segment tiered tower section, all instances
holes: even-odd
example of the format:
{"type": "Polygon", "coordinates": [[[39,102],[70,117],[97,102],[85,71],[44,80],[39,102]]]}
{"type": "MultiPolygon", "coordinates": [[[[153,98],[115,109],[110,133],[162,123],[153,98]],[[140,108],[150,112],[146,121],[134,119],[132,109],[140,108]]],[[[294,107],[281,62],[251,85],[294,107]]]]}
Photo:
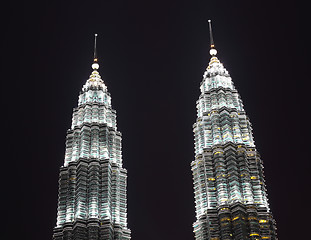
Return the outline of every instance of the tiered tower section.
{"type": "Polygon", "coordinates": [[[127,227],[127,200],[126,193],[127,171],[122,167],[121,134],[117,129],[116,118],[116,111],[111,108],[111,98],[103,81],[98,71],[99,66],[96,57],[92,66],[93,71],[83,88],[79,96],[78,107],[73,110],[72,126],[67,132],[65,158],[64,165],[60,168],[59,185],[59,197],[58,204],[57,223],[54,231],[53,240],[126,240],[130,239],[130,231],[127,227]]]}
{"type": "Polygon", "coordinates": [[[228,72],[216,56],[217,52],[212,42],[210,53],[212,57],[205,72],[200,86],[201,94],[197,103],[197,120],[193,127],[195,142],[195,159],[191,164],[193,175],[196,213],[196,220],[193,225],[196,240],[201,240],[266,239],[277,240],[275,222],[269,208],[265,184],[262,161],[255,147],[251,125],[243,107],[242,101],[236,89],[228,72]]]}

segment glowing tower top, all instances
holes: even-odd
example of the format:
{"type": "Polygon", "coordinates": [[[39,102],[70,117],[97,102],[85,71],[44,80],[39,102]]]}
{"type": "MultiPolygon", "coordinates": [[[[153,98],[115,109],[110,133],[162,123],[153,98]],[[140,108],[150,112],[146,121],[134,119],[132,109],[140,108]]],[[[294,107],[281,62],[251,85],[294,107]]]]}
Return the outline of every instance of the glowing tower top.
{"type": "Polygon", "coordinates": [[[89,240],[89,239],[96,240],[108,239],[115,240],[129,240],[131,233],[127,226],[127,201],[126,190],[127,172],[122,165],[122,134],[117,130],[116,117],[116,111],[111,108],[111,97],[98,71],[99,67],[96,49],[96,40],[97,34],[95,34],[94,54],[94,58],[92,66],[93,70],[89,78],[83,86],[78,98],[78,107],[73,109],[72,123],[71,128],[67,131],[65,156],[64,165],[60,168],[59,183],[59,191],[57,221],[53,236],[53,240],[68,240],[72,239],[89,240]]]}
{"type": "Polygon", "coordinates": [[[275,223],[269,208],[262,163],[260,156],[255,147],[250,121],[245,112],[241,98],[232,81],[228,72],[216,56],[218,52],[215,48],[210,19],[209,21],[211,46],[210,51],[211,58],[203,77],[200,88],[201,94],[197,102],[197,119],[193,127],[195,142],[195,159],[191,164],[193,174],[196,216],[196,220],[193,225],[196,240],[254,239],[277,239],[275,223]]]}

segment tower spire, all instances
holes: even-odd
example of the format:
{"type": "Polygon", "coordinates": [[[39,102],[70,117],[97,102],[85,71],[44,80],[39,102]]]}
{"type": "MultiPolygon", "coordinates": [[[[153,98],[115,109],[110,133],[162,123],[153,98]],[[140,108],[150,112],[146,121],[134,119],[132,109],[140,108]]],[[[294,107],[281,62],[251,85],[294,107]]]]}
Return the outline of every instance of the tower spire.
{"type": "Polygon", "coordinates": [[[97,62],[96,49],[96,35],[95,33],[94,58],[92,65],[92,72],[89,78],[83,86],[78,98],[78,106],[73,109],[72,122],[71,128],[67,132],[64,165],[60,168],[59,189],[56,226],[53,231],[53,240],[70,239],[88,240],[118,239],[131,240],[131,232],[127,225],[127,170],[122,167],[123,163],[122,158],[122,134],[117,128],[116,113],[111,104],[111,96],[109,92],[97,70],[99,66],[97,62]]]}
{"type": "Polygon", "coordinates": [[[216,56],[217,52],[214,45],[211,24],[211,20],[208,20],[210,33],[210,50],[211,58],[200,85],[201,94],[197,102],[197,120],[193,125],[195,157],[191,164],[193,180],[196,220],[193,224],[193,231],[196,240],[209,239],[264,239],[277,240],[275,221],[269,208],[266,188],[265,187],[262,161],[254,143],[251,124],[245,112],[241,98],[228,72],[216,56]]]}
{"type": "Polygon", "coordinates": [[[210,47],[211,47],[210,51],[210,55],[215,56],[216,56],[217,52],[217,49],[216,51],[213,38],[212,29],[211,20],[208,20],[209,25],[210,41],[210,47]]]}
{"type": "Polygon", "coordinates": [[[97,36],[98,34],[95,33],[94,44],[94,57],[92,67],[94,70],[97,70],[99,67],[98,61],[96,48],[96,44],[97,36]]]}
{"type": "Polygon", "coordinates": [[[98,59],[97,58],[96,45],[97,35],[95,32],[94,45],[94,61],[98,59]]]}

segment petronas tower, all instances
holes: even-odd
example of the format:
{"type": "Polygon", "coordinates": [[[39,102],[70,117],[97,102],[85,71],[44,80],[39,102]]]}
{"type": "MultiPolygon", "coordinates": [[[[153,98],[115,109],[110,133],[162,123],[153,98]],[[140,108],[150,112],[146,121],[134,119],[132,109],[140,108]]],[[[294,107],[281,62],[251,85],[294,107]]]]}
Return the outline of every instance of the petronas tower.
{"type": "MultiPolygon", "coordinates": [[[[241,98],[232,81],[230,75],[218,58],[213,40],[210,21],[210,28],[211,48],[210,52],[211,58],[200,86],[201,94],[197,102],[197,119],[193,127],[195,142],[195,158],[191,165],[193,175],[196,217],[193,227],[196,240],[257,240],[261,239],[278,240],[276,232],[276,224],[269,207],[263,169],[263,163],[255,145],[250,121],[245,112],[241,98]]],[[[127,195],[126,190],[127,172],[122,163],[121,133],[117,130],[116,111],[111,108],[111,97],[98,71],[99,66],[96,54],[96,36],[93,66],[93,70],[89,78],[83,86],[78,98],[78,107],[73,109],[72,126],[67,132],[64,164],[60,167],[59,182],[59,193],[56,225],[54,229],[53,240],[131,240],[131,233],[127,226],[127,195]]]]}
{"type": "Polygon", "coordinates": [[[201,94],[197,102],[197,119],[193,127],[195,142],[195,160],[191,163],[194,185],[196,220],[193,225],[196,240],[223,240],[266,239],[277,240],[275,222],[269,207],[265,183],[262,160],[255,146],[250,122],[243,107],[242,99],[236,89],[228,72],[216,56],[217,52],[214,46],[210,23],[211,47],[211,58],[200,86],[201,94]]]}
{"type": "Polygon", "coordinates": [[[60,168],[59,181],[59,192],[57,218],[56,226],[54,229],[53,240],[126,240],[130,239],[130,231],[127,226],[127,196],[126,192],[127,172],[122,166],[121,133],[117,130],[116,115],[116,111],[111,108],[111,97],[98,71],[99,66],[95,52],[94,57],[93,70],[89,78],[83,86],[78,99],[78,107],[73,109],[72,126],[67,132],[65,157],[63,166],[60,168]]]}

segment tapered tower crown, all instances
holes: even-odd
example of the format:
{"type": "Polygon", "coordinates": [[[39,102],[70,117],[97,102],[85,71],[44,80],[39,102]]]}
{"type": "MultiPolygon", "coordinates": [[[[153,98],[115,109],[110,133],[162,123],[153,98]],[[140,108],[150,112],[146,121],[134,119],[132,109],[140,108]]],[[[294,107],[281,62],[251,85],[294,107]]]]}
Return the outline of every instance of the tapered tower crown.
{"type": "Polygon", "coordinates": [[[111,97],[98,71],[99,67],[96,49],[96,40],[97,34],[95,34],[94,53],[94,57],[92,67],[93,70],[89,78],[83,86],[78,98],[78,106],[73,109],[72,126],[67,132],[64,165],[60,168],[59,185],[58,210],[56,227],[54,229],[53,240],[64,240],[71,239],[90,240],[115,239],[130,240],[130,231],[127,226],[127,198],[126,194],[127,176],[127,170],[123,168],[122,155],[122,134],[117,129],[116,112],[111,105],[111,97]]]}
{"type": "Polygon", "coordinates": [[[216,56],[217,52],[215,48],[210,19],[209,21],[210,39],[211,43],[210,48],[211,59],[205,72],[200,86],[201,94],[197,102],[197,119],[193,127],[195,142],[195,159],[191,164],[193,175],[196,213],[196,221],[193,225],[196,240],[216,239],[220,240],[235,239],[264,239],[277,240],[275,222],[270,211],[264,181],[263,166],[260,156],[255,147],[251,124],[245,112],[241,98],[236,89],[228,72],[216,56]]]}

